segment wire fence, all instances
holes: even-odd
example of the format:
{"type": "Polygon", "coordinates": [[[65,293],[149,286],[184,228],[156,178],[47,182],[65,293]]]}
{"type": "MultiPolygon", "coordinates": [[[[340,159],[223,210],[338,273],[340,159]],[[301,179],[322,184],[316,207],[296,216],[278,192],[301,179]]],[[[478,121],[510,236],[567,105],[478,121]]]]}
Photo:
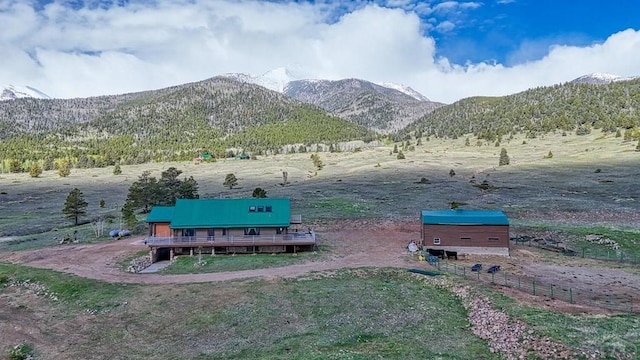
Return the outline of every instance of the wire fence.
{"type": "Polygon", "coordinates": [[[636,264],[640,264],[640,257],[636,254],[630,254],[620,250],[609,249],[589,247],[571,248],[567,248],[560,246],[560,243],[547,241],[539,241],[536,239],[531,239],[527,240],[512,240],[512,243],[515,244],[538,248],[557,252],[567,256],[574,256],[594,259],[620,262],[625,263],[636,264]]]}
{"type": "Polygon", "coordinates": [[[596,307],[623,312],[634,313],[640,313],[640,299],[635,299],[629,295],[611,293],[609,294],[598,290],[602,289],[585,290],[562,286],[541,281],[537,279],[528,277],[514,275],[499,271],[500,272],[487,273],[486,270],[472,271],[470,267],[458,265],[446,262],[438,262],[434,263],[438,270],[462,276],[468,279],[483,283],[489,283],[516,289],[530,294],[536,296],[541,296],[559,300],[574,304],[596,307]]]}

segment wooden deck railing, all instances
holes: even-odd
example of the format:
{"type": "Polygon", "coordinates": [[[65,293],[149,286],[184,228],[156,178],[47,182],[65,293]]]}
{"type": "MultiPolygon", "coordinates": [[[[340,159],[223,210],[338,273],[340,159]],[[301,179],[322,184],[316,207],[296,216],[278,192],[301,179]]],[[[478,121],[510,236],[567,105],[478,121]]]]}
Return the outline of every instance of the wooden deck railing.
{"type": "Polygon", "coordinates": [[[249,245],[288,244],[295,245],[300,243],[307,244],[311,243],[315,244],[316,238],[314,232],[299,232],[282,235],[254,235],[236,236],[230,235],[226,236],[201,236],[199,237],[193,236],[156,237],[152,236],[145,238],[145,243],[150,246],[169,245],[182,245],[187,246],[191,245],[206,246],[227,246],[235,244],[240,246],[249,245]]]}

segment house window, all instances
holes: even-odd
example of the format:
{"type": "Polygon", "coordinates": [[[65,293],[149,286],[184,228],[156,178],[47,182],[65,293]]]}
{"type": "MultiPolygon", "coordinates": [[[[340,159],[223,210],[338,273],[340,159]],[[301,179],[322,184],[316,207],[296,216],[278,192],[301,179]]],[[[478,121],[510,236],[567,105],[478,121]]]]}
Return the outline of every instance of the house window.
{"type": "Polygon", "coordinates": [[[259,211],[257,212],[264,212],[264,206],[258,206],[257,210],[259,211]]]}
{"type": "Polygon", "coordinates": [[[260,235],[260,232],[258,228],[245,228],[244,231],[244,235],[260,235]]]}
{"type": "Polygon", "coordinates": [[[282,234],[283,232],[283,228],[281,227],[277,228],[276,229],[276,234],[282,234]]]}
{"type": "Polygon", "coordinates": [[[214,235],[214,229],[209,229],[207,230],[207,234],[209,237],[213,237],[214,235]]]}
{"type": "Polygon", "coordinates": [[[272,206],[268,205],[266,206],[265,207],[265,211],[268,212],[272,212],[272,206]]]}
{"type": "Polygon", "coordinates": [[[460,237],[460,240],[465,241],[471,241],[471,238],[469,237],[460,237]]]}
{"type": "Polygon", "coordinates": [[[228,229],[224,228],[222,230],[222,235],[225,236],[227,235],[227,230],[228,229]]]}
{"type": "Polygon", "coordinates": [[[182,236],[195,236],[195,230],[193,229],[183,229],[182,232],[182,236]]]}
{"type": "Polygon", "coordinates": [[[433,241],[434,245],[439,245],[440,243],[440,238],[433,238],[433,241]]]}
{"type": "Polygon", "coordinates": [[[487,239],[491,242],[496,242],[500,240],[498,237],[490,237],[487,239]]]}
{"type": "Polygon", "coordinates": [[[250,206],[249,208],[249,212],[256,212],[256,206],[250,206]]]}

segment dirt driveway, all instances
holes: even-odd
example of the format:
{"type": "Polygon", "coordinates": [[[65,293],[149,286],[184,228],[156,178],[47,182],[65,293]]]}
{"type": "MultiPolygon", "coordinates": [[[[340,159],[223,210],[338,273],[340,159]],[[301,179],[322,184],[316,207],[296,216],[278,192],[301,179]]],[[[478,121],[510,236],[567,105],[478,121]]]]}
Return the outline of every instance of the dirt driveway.
{"type": "MultiPolygon", "coordinates": [[[[230,272],[172,275],[150,274],[134,274],[125,272],[118,266],[118,262],[130,255],[148,248],[140,244],[139,237],[85,245],[65,245],[28,251],[0,253],[0,261],[8,262],[61,271],[84,277],[111,282],[155,284],[209,282],[258,277],[266,278],[295,277],[310,272],[362,267],[386,267],[431,268],[426,262],[420,262],[405,249],[410,240],[419,240],[419,224],[405,222],[346,221],[315,227],[320,245],[327,245],[329,252],[317,260],[281,267],[230,272]]],[[[514,275],[526,275],[562,286],[571,287],[586,291],[600,291],[604,294],[640,297],[640,275],[628,269],[601,262],[584,259],[549,260],[534,249],[517,246],[511,249],[511,258],[482,256],[458,262],[459,266],[477,262],[501,264],[503,271],[514,275]]],[[[546,300],[508,289],[503,290],[529,303],[544,302],[545,306],[567,308],[567,303],[546,300]]]]}

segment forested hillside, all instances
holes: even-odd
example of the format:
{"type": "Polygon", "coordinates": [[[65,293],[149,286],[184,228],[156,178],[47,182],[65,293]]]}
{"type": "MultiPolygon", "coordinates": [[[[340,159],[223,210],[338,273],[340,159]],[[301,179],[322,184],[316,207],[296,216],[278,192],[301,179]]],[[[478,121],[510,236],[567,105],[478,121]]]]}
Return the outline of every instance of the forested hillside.
{"type": "Polygon", "coordinates": [[[396,134],[396,138],[403,138],[413,133],[429,136],[454,138],[470,133],[480,138],[492,141],[511,133],[525,133],[530,137],[554,131],[569,131],[587,132],[592,128],[601,128],[609,133],[627,129],[636,136],[634,127],[640,126],[640,80],[633,80],[600,85],[570,83],[549,87],[537,88],[505,97],[476,97],[464,99],[448,106],[440,107],[396,134]]]}
{"type": "MultiPolygon", "coordinates": [[[[43,161],[50,165],[52,158],[70,157],[82,166],[98,166],[114,164],[115,162],[136,163],[151,161],[190,159],[202,152],[210,152],[216,156],[225,156],[227,147],[235,147],[250,152],[278,151],[282,145],[294,143],[310,144],[319,142],[332,143],[357,139],[372,140],[376,135],[363,127],[328,115],[319,108],[299,102],[279,93],[254,85],[223,78],[213,78],[206,81],[122,97],[107,97],[85,112],[74,107],[81,101],[52,102],[57,105],[54,117],[44,110],[34,111],[36,115],[29,117],[30,111],[19,111],[7,104],[7,114],[20,114],[9,119],[21,119],[20,124],[29,124],[13,131],[16,135],[5,138],[0,145],[0,159],[19,160],[25,171],[29,161],[43,161]],[[83,115],[67,120],[62,119],[62,114],[82,113],[83,115]]],[[[36,109],[45,109],[50,105],[44,100],[32,100],[36,109]]],[[[22,102],[17,109],[29,102],[22,102]]]]}
{"type": "Polygon", "coordinates": [[[357,79],[345,79],[336,81],[322,80],[301,80],[288,82],[284,92],[289,96],[300,101],[318,106],[334,115],[382,133],[387,133],[401,129],[443,104],[427,100],[429,99],[420,100],[403,92],[366,81],[357,79]]]}

